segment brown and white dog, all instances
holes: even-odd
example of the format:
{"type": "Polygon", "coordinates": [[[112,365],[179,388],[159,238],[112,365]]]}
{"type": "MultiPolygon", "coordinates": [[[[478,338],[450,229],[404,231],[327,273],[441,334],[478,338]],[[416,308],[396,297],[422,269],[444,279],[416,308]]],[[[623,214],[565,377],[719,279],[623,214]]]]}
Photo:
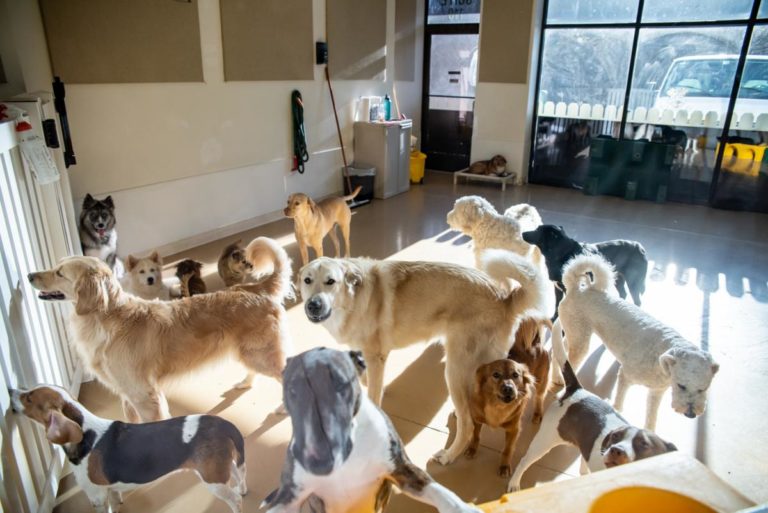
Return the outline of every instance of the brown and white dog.
{"type": "Polygon", "coordinates": [[[676,450],[675,445],[665,441],[650,430],[637,428],[631,425],[604,400],[582,388],[567,359],[562,370],[566,385],[565,390],[549,407],[545,413],[540,427],[514,472],[508,486],[508,491],[516,491],[520,489],[520,481],[525,471],[554,447],[565,444],[576,446],[580,451],[582,458],[582,472],[600,470],[676,450]]]}
{"type": "Polygon", "coordinates": [[[353,200],[363,188],[359,185],[350,195],[339,197],[329,198],[317,203],[304,193],[294,193],[289,196],[284,211],[285,216],[294,219],[295,236],[301,253],[302,265],[309,263],[308,246],[313,248],[317,257],[323,257],[323,249],[322,242],[325,235],[329,234],[334,245],[336,257],[341,257],[340,243],[335,228],[337,224],[341,230],[345,245],[345,257],[350,257],[350,227],[352,214],[347,202],[353,200]]]}
{"type": "Polygon", "coordinates": [[[509,477],[512,455],[520,433],[522,416],[526,408],[535,379],[530,373],[526,365],[507,359],[500,359],[477,368],[475,386],[469,400],[471,417],[474,423],[474,432],[469,445],[465,452],[466,457],[471,458],[475,456],[479,444],[482,425],[486,424],[494,428],[503,428],[506,432],[505,446],[502,454],[498,474],[503,477],[509,477]]]}
{"type": "Polygon", "coordinates": [[[164,283],[162,277],[163,259],[155,250],[150,256],[142,258],[138,258],[132,255],[128,256],[125,262],[125,273],[121,281],[124,290],[144,299],[153,299],[170,300],[170,290],[164,283]]]}
{"type": "Polygon", "coordinates": [[[257,272],[272,271],[262,281],[221,291],[168,302],[143,300],[124,292],[106,264],[93,257],[67,257],[52,269],[29,274],[29,279],[33,287],[41,291],[39,298],[46,300],[70,300],[76,305],[70,321],[74,332],[73,343],[87,370],[123,399],[124,412],[130,421],[150,421],[169,417],[167,404],[161,386],[165,379],[189,372],[214,359],[232,353],[248,370],[248,374],[238,387],[249,387],[257,372],[280,380],[289,341],[282,301],[291,291],[291,263],[285,251],[273,240],[261,237],[251,242],[245,252],[257,272]]]}
{"type": "Polygon", "coordinates": [[[130,424],[98,417],[75,400],[61,387],[41,385],[28,391],[10,390],[13,412],[22,413],[45,427],[47,440],[62,447],[73,467],[75,478],[97,513],[117,512],[122,501],[121,493],[158,479],[172,472],[183,469],[194,470],[215,496],[226,502],[234,513],[242,512],[242,496],[246,493],[244,450],[243,436],[233,424],[219,417],[207,415],[192,415],[146,424],[130,424]]]}
{"type": "Polygon", "coordinates": [[[239,239],[237,241],[226,246],[219,257],[218,264],[218,273],[227,287],[242,283],[244,282],[252,270],[252,265],[246,258],[244,249],[240,245],[243,240],[239,239]]]}
{"type": "Polygon", "coordinates": [[[473,174],[483,175],[504,176],[509,174],[506,170],[507,161],[502,155],[495,155],[490,160],[474,162],[469,168],[469,172],[473,174]]]}

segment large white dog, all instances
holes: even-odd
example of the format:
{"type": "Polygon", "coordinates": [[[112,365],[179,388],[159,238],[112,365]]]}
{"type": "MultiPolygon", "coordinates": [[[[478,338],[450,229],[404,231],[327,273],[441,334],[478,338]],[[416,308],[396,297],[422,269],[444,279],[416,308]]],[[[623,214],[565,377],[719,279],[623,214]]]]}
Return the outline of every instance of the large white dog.
{"type": "Polygon", "coordinates": [[[502,216],[498,213],[491,203],[479,196],[465,196],[456,201],[454,207],[447,215],[447,222],[451,228],[459,231],[473,239],[476,266],[479,267],[480,255],[486,249],[504,249],[531,258],[537,265],[542,260],[540,251],[535,247],[525,242],[522,238],[522,232],[532,230],[541,225],[542,221],[535,207],[527,204],[520,204],[512,206],[502,216]]]}
{"type": "Polygon", "coordinates": [[[305,301],[305,312],[310,321],[323,324],[337,341],[362,351],[368,366],[368,394],[376,405],[382,404],[384,365],[391,350],[440,337],[444,339],[446,355],[446,381],[457,416],[457,433],[452,445],[434,456],[440,464],[450,463],[463,452],[471,439],[473,424],[469,409],[469,396],[478,366],[506,357],[517,325],[526,311],[540,304],[541,289],[550,288],[548,279],[538,268],[523,257],[507,252],[507,257],[493,266],[498,269],[508,264],[506,271],[499,273],[522,284],[505,292],[480,271],[452,264],[429,262],[409,262],[319,258],[300,270],[301,294],[305,301]]]}
{"type": "MultiPolygon", "coordinates": [[[[709,353],[697,347],[676,332],[633,304],[608,293],[614,283],[614,270],[606,260],[597,254],[577,256],[564,266],[563,281],[567,291],[558,310],[568,349],[568,358],[576,369],[587,355],[591,334],[596,333],[621,365],[614,407],[621,411],[628,388],[633,384],[641,384],[649,388],[645,428],[655,430],[659,404],[666,389],[672,386],[672,406],[675,411],[691,418],[701,415],[706,407],[707,391],[719,366],[709,353]]],[[[556,323],[553,335],[553,345],[563,343],[556,323]]],[[[563,351],[553,351],[557,357],[563,351]]],[[[559,361],[561,367],[565,362],[559,361]]]]}

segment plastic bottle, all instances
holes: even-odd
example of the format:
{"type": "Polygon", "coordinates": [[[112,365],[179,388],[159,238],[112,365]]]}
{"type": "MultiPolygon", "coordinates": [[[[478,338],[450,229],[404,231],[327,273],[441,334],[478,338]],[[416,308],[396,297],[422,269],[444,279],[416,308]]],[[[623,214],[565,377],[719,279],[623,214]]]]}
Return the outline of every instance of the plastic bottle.
{"type": "Polygon", "coordinates": [[[391,120],[391,100],[389,96],[385,94],[383,102],[384,116],[384,120],[387,121],[391,120]]]}

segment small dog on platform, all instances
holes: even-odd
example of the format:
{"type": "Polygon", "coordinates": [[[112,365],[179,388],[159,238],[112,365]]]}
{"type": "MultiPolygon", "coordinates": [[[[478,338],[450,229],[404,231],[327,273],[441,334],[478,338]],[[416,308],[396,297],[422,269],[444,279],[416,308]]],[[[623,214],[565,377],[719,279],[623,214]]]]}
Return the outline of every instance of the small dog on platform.
{"type": "Polygon", "coordinates": [[[502,155],[495,155],[489,160],[475,162],[469,167],[468,172],[472,174],[495,176],[503,177],[511,175],[506,168],[507,161],[502,155]]]}
{"type": "Polygon", "coordinates": [[[97,513],[117,512],[122,501],[121,493],[154,481],[178,470],[194,470],[213,495],[227,503],[233,513],[242,513],[242,498],[247,492],[243,436],[233,424],[219,417],[208,415],[190,415],[147,424],[131,424],[98,417],[72,398],[65,390],[54,386],[42,385],[28,391],[10,390],[11,405],[14,412],[23,414],[45,427],[47,440],[63,448],[72,467],[76,482],[84,492],[97,513]]]}
{"type": "Polygon", "coordinates": [[[162,274],[163,260],[155,250],[150,256],[142,258],[137,258],[130,254],[125,263],[126,272],[121,281],[124,290],[138,297],[149,300],[153,299],[170,300],[170,289],[163,283],[162,274]]]}
{"type": "Polygon", "coordinates": [[[235,242],[226,246],[222,252],[218,261],[218,273],[227,287],[242,283],[244,282],[252,271],[253,267],[246,258],[244,249],[240,245],[243,240],[240,239],[235,242]]]}
{"type": "Polygon", "coordinates": [[[185,259],[178,263],[176,269],[176,277],[180,280],[181,294],[182,297],[190,297],[199,294],[204,294],[208,291],[202,276],[201,272],[203,264],[191,259],[185,259]]]}
{"type": "Polygon", "coordinates": [[[323,249],[322,242],[325,235],[329,234],[334,245],[336,258],[341,257],[341,247],[335,227],[337,224],[341,230],[345,245],[345,257],[350,257],[350,226],[352,214],[347,202],[353,200],[363,188],[359,185],[350,195],[339,197],[329,198],[317,203],[304,193],[294,193],[289,196],[284,211],[285,216],[294,219],[295,236],[300,250],[303,266],[309,262],[308,245],[313,248],[317,257],[323,257],[323,249]]]}

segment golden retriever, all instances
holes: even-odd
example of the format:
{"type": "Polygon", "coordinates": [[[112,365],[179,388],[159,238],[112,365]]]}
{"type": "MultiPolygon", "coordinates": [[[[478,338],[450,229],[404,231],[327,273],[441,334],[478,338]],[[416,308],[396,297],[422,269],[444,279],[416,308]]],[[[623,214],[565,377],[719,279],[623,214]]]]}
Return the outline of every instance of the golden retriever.
{"type": "Polygon", "coordinates": [[[345,244],[345,257],[350,257],[350,228],[352,212],[346,202],[353,200],[363,188],[359,186],[350,194],[345,196],[329,198],[317,203],[304,193],[294,193],[289,196],[284,211],[285,216],[294,219],[295,236],[299,247],[303,266],[309,262],[308,251],[308,246],[312,246],[318,258],[323,256],[323,249],[322,242],[325,235],[329,234],[334,245],[336,258],[341,256],[341,249],[335,225],[340,227],[345,244]]]}
{"type": "Polygon", "coordinates": [[[29,274],[29,279],[33,287],[41,291],[39,298],[46,300],[70,300],[76,305],[70,322],[74,332],[74,345],[86,368],[104,384],[122,398],[125,416],[132,422],[158,420],[169,417],[167,402],[160,387],[165,378],[189,372],[204,363],[227,354],[233,354],[248,370],[247,377],[236,386],[248,388],[256,372],[279,379],[285,364],[288,339],[282,299],[291,292],[290,278],[291,266],[287,254],[274,240],[257,237],[246,249],[247,257],[257,271],[272,270],[262,281],[222,291],[167,302],[143,300],[124,292],[107,265],[94,257],[67,257],[52,269],[29,274]]]}
{"type": "Polygon", "coordinates": [[[300,270],[300,284],[306,314],[310,321],[323,324],[338,341],[362,351],[367,364],[368,394],[376,404],[381,404],[385,362],[391,350],[440,337],[444,338],[446,354],[446,381],[457,415],[457,434],[451,447],[436,454],[435,459],[442,464],[450,463],[463,452],[471,437],[473,424],[469,411],[469,395],[474,384],[477,366],[505,357],[511,345],[511,335],[524,312],[540,302],[541,290],[548,285],[547,278],[532,264],[518,255],[510,254],[505,262],[514,263],[506,274],[524,285],[505,292],[481,271],[451,264],[427,262],[376,261],[367,259],[341,259],[319,258],[300,270]]]}

